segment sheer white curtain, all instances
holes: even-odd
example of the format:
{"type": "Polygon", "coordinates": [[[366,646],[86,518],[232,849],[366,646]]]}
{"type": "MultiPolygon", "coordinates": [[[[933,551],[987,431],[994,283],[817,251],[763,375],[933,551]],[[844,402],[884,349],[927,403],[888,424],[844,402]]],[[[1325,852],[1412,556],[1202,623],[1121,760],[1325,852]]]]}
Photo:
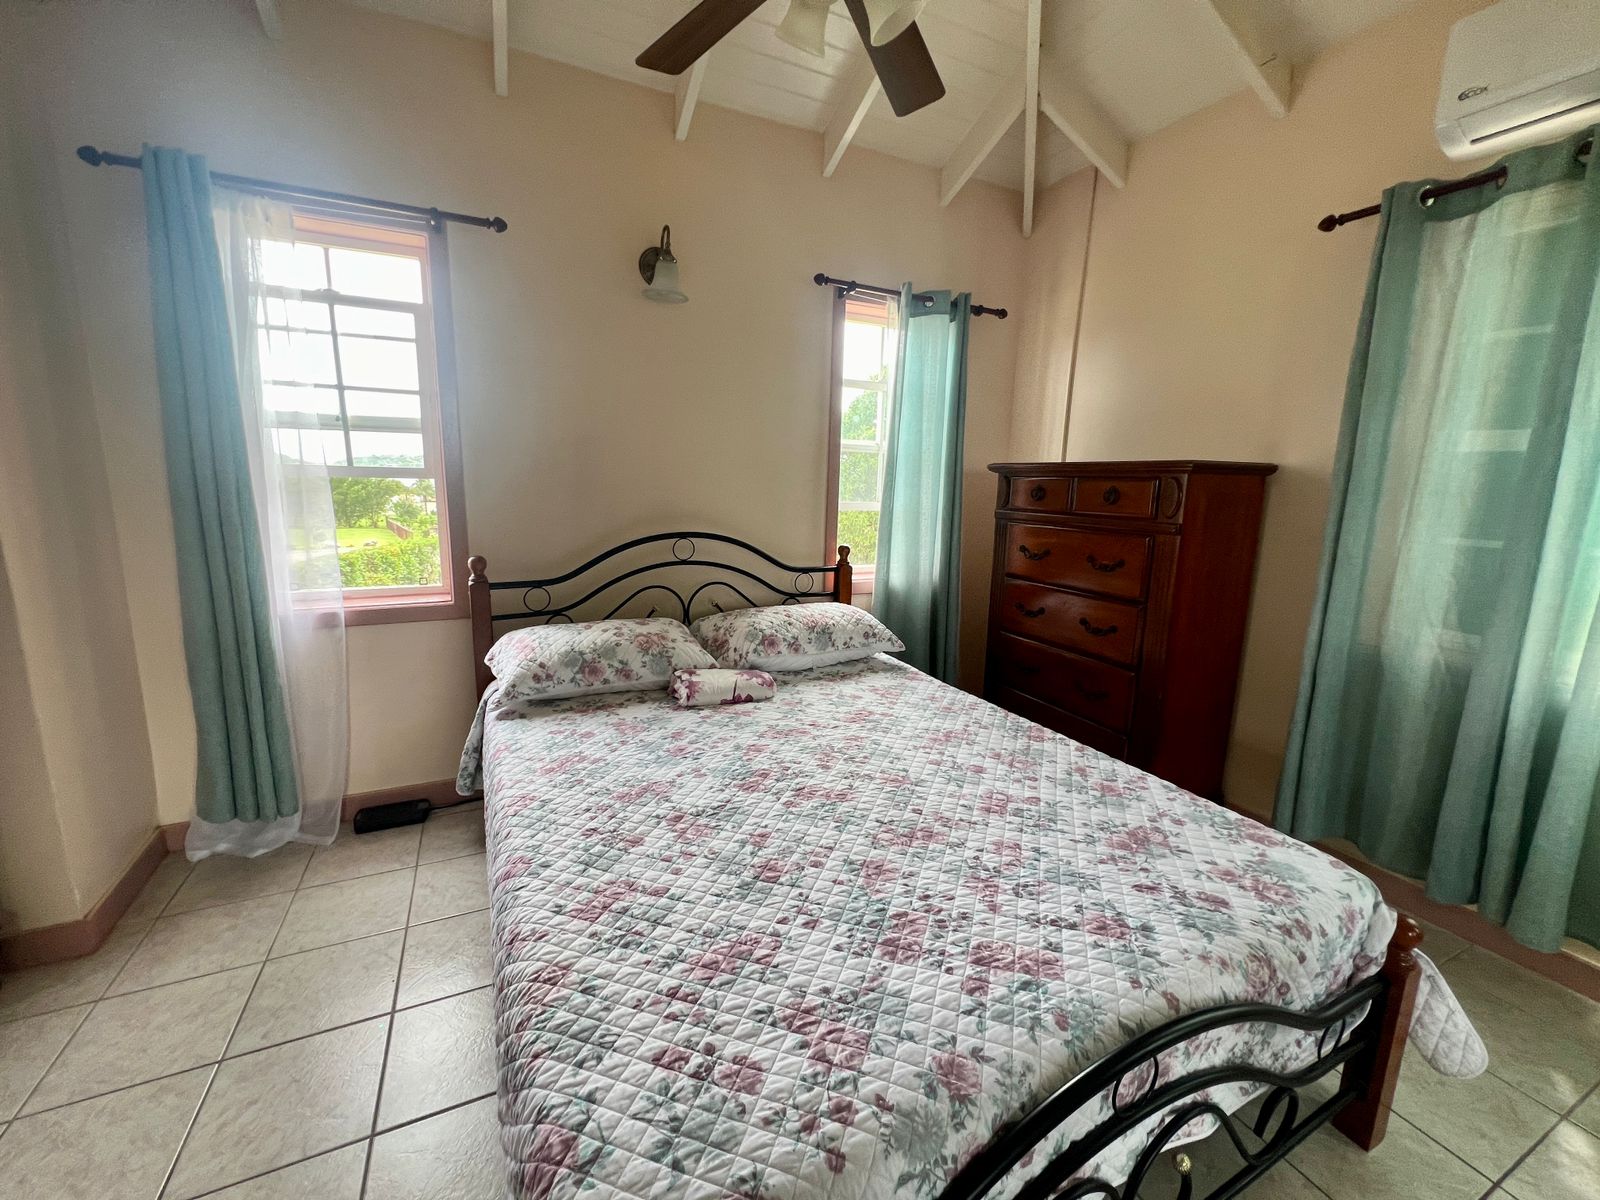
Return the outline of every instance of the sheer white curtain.
{"type": "Polygon", "coordinates": [[[263,258],[293,252],[293,210],[266,198],[220,189],[214,193],[214,216],[227,295],[261,541],[266,557],[277,650],[286,695],[300,802],[299,812],[275,821],[211,823],[195,818],[189,826],[185,852],[193,860],[218,852],[254,857],[292,840],[328,845],[336,837],[348,769],[348,698],[343,610],[336,531],[316,399],[300,366],[317,351],[298,295],[267,293],[263,283],[263,258]]]}

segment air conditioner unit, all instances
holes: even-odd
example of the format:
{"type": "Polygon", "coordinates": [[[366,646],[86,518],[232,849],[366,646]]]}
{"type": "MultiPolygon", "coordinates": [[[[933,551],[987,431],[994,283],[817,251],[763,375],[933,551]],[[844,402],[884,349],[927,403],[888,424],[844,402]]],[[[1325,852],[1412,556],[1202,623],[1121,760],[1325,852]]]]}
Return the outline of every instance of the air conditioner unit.
{"type": "Polygon", "coordinates": [[[1600,121],[1600,0],[1502,0],[1455,23],[1448,40],[1435,131],[1443,151],[1452,159],[1475,158],[1551,139],[1600,121]]]}

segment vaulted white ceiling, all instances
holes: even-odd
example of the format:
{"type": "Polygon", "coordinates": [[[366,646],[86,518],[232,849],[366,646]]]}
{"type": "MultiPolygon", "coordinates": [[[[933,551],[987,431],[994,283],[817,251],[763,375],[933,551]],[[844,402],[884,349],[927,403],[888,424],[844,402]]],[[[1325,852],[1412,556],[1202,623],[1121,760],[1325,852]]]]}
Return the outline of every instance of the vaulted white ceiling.
{"type": "Polygon", "coordinates": [[[918,22],[948,90],[944,98],[909,117],[897,118],[881,95],[864,91],[863,49],[842,3],[830,13],[826,58],[815,58],[780,41],[774,34],[789,0],[770,0],[713,49],[682,81],[634,66],[634,57],[693,6],[694,0],[351,0],[360,6],[439,26],[525,51],[663,91],[680,90],[680,134],[687,134],[695,99],[820,132],[819,161],[848,171],[848,145],[862,146],[943,170],[946,199],[968,174],[1008,187],[1047,186],[1087,164],[1084,145],[1117,184],[1116,156],[1129,144],[1246,87],[1254,87],[1275,114],[1293,100],[1289,70],[1374,22],[1410,6],[1415,0],[932,0],[918,22]],[[1026,148],[1030,21],[1040,22],[1037,147],[1030,173],[1026,148]],[[852,136],[847,129],[862,102],[873,95],[852,136]]]}

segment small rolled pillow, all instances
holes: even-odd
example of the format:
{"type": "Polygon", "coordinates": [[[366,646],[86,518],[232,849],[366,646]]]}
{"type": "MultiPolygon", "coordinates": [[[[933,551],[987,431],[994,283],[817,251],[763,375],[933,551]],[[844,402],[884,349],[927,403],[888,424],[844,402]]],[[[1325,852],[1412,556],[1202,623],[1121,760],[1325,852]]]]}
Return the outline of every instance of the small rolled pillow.
{"type": "Polygon", "coordinates": [[[770,699],[776,694],[776,683],[773,676],[764,671],[747,669],[712,669],[691,668],[674,671],[668,692],[679,707],[734,705],[770,699]]]}

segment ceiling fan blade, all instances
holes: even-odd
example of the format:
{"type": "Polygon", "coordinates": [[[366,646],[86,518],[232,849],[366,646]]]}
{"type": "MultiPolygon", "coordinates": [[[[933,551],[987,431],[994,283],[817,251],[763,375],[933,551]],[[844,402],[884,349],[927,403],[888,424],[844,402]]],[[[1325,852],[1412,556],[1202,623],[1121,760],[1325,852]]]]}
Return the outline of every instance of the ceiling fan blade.
{"type": "Polygon", "coordinates": [[[765,0],[702,0],[635,59],[637,66],[672,75],[681,74],[757,9],[765,0]]]}
{"type": "Polygon", "coordinates": [[[936,101],[945,95],[945,88],[923,38],[915,23],[885,45],[873,46],[864,0],[844,0],[884,90],[897,116],[906,116],[936,101]]]}

